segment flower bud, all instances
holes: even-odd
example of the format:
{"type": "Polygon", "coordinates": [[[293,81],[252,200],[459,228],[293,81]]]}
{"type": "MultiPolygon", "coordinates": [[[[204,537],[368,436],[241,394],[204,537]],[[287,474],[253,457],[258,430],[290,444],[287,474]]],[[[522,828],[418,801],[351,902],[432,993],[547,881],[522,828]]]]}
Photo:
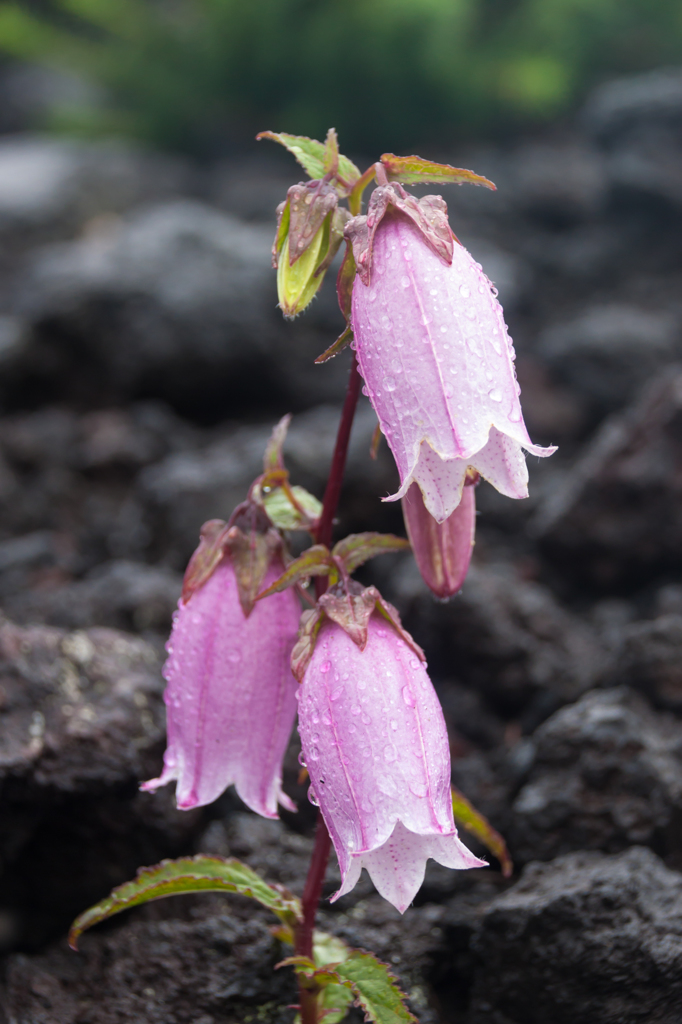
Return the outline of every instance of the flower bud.
{"type": "Polygon", "coordinates": [[[514,352],[493,286],[467,251],[451,236],[440,197],[425,197],[418,202],[394,185],[376,189],[366,218],[356,217],[345,229],[352,241],[358,267],[352,295],[352,324],[358,361],[367,392],[397,464],[402,487],[386,501],[404,497],[414,481],[420,486],[427,511],[442,524],[459,504],[468,470],[476,470],[503,494],[515,498],[527,497],[528,474],[523,450],[546,457],[556,449],[533,446],[524,425],[514,367],[514,352]]]}
{"type": "Polygon", "coordinates": [[[286,318],[292,318],[305,309],[320,288],[326,271],[338,249],[343,237],[343,227],[349,212],[338,208],[338,196],[334,189],[322,179],[293,185],[289,190],[286,202],[278,206],[278,226],[273,249],[273,264],[277,269],[277,283],[279,304],[286,318]]]}
{"type": "Polygon", "coordinates": [[[299,691],[299,730],[313,798],[319,805],[336,850],[343,882],[333,901],[353,889],[364,866],[381,894],[403,913],[423,882],[426,862],[429,857],[450,868],[468,868],[484,865],[459,841],[453,818],[450,789],[450,753],[442,710],[423,663],[399,632],[376,610],[369,617],[366,645],[362,649],[337,622],[324,618],[299,691]]]}
{"type": "MultiPolygon", "coordinates": [[[[151,791],[175,779],[177,807],[186,809],[211,803],[232,783],[240,797],[252,810],[266,817],[277,818],[277,803],[296,809],[281,788],[282,761],[296,715],[295,682],[290,669],[290,656],[301,612],[294,591],[288,590],[256,603],[247,616],[242,608],[239,583],[230,556],[226,555],[208,578],[176,611],[165,667],[168,737],[162,776],[141,786],[151,791]]],[[[264,585],[269,585],[283,572],[283,563],[275,556],[265,574],[264,585]]]]}
{"type": "Polygon", "coordinates": [[[421,491],[417,484],[412,484],[402,500],[403,514],[408,534],[419,570],[428,587],[439,599],[446,599],[459,592],[467,573],[474,544],[476,511],[474,486],[465,486],[460,503],[452,514],[442,523],[438,523],[425,507],[421,491]]]}

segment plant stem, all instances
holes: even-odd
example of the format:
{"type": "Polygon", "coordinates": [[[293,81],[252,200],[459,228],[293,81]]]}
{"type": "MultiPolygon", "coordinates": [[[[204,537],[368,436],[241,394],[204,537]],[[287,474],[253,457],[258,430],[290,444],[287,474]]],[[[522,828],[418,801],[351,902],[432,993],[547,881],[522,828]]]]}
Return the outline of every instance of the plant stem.
{"type": "MultiPolygon", "coordinates": [[[[331,546],[334,519],[340,495],[352,426],[360,390],[361,380],[356,357],[354,352],[346,394],[340,420],[316,538],[317,543],[331,546]]],[[[331,847],[331,839],[322,815],[318,810],[314,847],[302,898],[303,919],[297,928],[295,949],[297,954],[312,958],[314,925],[331,847]]],[[[301,1024],[318,1024],[317,994],[299,983],[301,1024]]],[[[327,584],[326,577],[316,577],[316,591],[318,598],[325,591],[327,584]]]]}
{"type": "Polygon", "coordinates": [[[332,537],[334,518],[338,504],[343,478],[351,430],[361,385],[361,379],[358,369],[357,359],[354,352],[345,399],[338,430],[330,471],[323,501],[323,507],[316,535],[316,543],[330,546],[332,537]]]}

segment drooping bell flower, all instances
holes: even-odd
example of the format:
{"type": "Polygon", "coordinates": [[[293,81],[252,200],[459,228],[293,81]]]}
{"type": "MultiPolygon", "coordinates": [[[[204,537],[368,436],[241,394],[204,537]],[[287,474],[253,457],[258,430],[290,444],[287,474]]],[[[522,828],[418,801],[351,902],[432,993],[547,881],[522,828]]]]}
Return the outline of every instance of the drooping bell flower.
{"type": "Polygon", "coordinates": [[[174,618],[165,667],[168,736],[162,776],[141,786],[151,791],[175,779],[177,807],[187,809],[211,803],[232,783],[246,805],[269,819],[277,817],[277,803],[296,809],[281,787],[283,758],[296,715],[295,682],[289,665],[301,609],[292,589],[254,604],[256,593],[282,574],[281,537],[258,507],[246,504],[237,510],[229,525],[215,519],[202,528],[202,540],[188,567],[183,594],[174,618]]]}
{"type": "Polygon", "coordinates": [[[457,593],[461,588],[467,573],[474,545],[476,511],[474,481],[469,478],[465,482],[460,504],[443,523],[438,523],[426,509],[419,486],[414,482],[402,500],[403,515],[415,559],[422,577],[437,598],[446,599],[457,593]]]}
{"type": "Polygon", "coordinates": [[[533,446],[524,425],[514,367],[515,354],[493,286],[473,258],[453,236],[447,218],[447,207],[439,196],[427,196],[418,201],[395,183],[377,187],[370,198],[367,216],[354,218],[346,227],[346,237],[351,241],[358,272],[352,291],[352,324],[358,360],[367,392],[395,458],[402,483],[398,492],[385,500],[402,499],[414,481],[420,486],[426,508],[442,524],[459,504],[467,471],[473,469],[509,498],[526,498],[528,477],[524,451],[547,457],[556,449],[533,446]]]}
{"type": "Polygon", "coordinates": [[[318,803],[338,855],[342,884],[332,901],[351,891],[365,866],[379,892],[402,913],[412,901],[423,880],[427,859],[432,858],[444,866],[462,869],[485,865],[459,841],[452,813],[449,745],[441,707],[426,671],[421,651],[400,627],[397,612],[382,600],[374,588],[363,589],[351,583],[356,589],[348,598],[329,590],[319,601],[321,611],[304,613],[300,637],[291,662],[299,679],[299,729],[314,802],[318,803]]]}

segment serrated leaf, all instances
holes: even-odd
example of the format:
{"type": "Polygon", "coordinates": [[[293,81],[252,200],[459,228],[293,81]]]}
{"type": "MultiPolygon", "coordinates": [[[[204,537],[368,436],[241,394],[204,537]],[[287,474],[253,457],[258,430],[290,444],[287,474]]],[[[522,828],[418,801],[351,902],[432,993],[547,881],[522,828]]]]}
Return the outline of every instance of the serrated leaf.
{"type": "Polygon", "coordinates": [[[376,605],[376,588],[363,588],[357,581],[350,581],[345,585],[329,588],[318,600],[319,606],[329,618],[342,628],[361,650],[365,649],[368,638],[368,623],[376,605]]]}
{"type": "Polygon", "coordinates": [[[487,820],[456,787],[451,786],[453,814],[456,822],[477,838],[499,861],[503,877],[508,878],[513,874],[513,863],[511,859],[504,839],[490,824],[487,820]]]}
{"type": "Polygon", "coordinates": [[[292,486],[287,489],[283,487],[275,487],[267,493],[262,493],[261,501],[269,518],[275,527],[281,530],[288,530],[307,529],[313,526],[321,514],[322,510],[322,504],[316,497],[300,486],[292,486]],[[293,495],[296,504],[292,503],[290,495],[293,495]]]}
{"type": "Polygon", "coordinates": [[[332,555],[341,559],[348,573],[351,573],[366,561],[381,554],[401,551],[410,549],[410,541],[393,535],[373,532],[366,533],[354,534],[349,535],[337,543],[332,550],[332,555]]]}
{"type": "MultiPolygon", "coordinates": [[[[268,139],[284,146],[296,159],[311,179],[322,179],[325,173],[325,155],[326,147],[325,143],[307,137],[269,131],[263,131],[256,136],[257,140],[268,139]]],[[[341,187],[342,194],[346,194],[360,177],[360,171],[354,163],[343,155],[339,153],[336,179],[341,187]]]]}
{"type": "Polygon", "coordinates": [[[428,161],[416,155],[406,156],[398,156],[388,153],[382,155],[380,159],[390,181],[406,184],[459,184],[468,183],[496,190],[496,186],[488,179],[469,170],[435,162],[428,161]]]}
{"type": "Polygon", "coordinates": [[[314,545],[293,561],[289,565],[283,574],[268,588],[257,596],[257,600],[283,590],[311,576],[322,575],[328,575],[335,570],[330,558],[329,550],[323,545],[314,545]]]}
{"type": "Polygon", "coordinates": [[[83,932],[99,922],[130,908],[158,899],[180,894],[207,891],[237,893],[254,899],[275,913],[287,925],[301,918],[301,904],[297,897],[283,887],[269,885],[253,870],[238,860],[199,855],[175,860],[166,860],[155,866],[140,869],[135,879],[115,888],[109,896],[84,912],[75,920],[69,933],[69,944],[76,950],[78,939],[83,932]]]}
{"type": "Polygon", "coordinates": [[[417,1024],[417,1020],[405,1004],[405,996],[388,966],[369,953],[354,949],[345,961],[335,966],[335,971],[341,979],[351,983],[357,1004],[365,1012],[365,1021],[373,1021],[377,1024],[417,1024]]]}

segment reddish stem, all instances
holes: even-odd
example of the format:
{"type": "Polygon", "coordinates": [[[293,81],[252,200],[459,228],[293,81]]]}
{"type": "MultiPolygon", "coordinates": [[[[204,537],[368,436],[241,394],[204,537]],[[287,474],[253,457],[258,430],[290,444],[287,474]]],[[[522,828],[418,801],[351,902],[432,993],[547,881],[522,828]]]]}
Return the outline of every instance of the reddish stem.
{"type": "Polygon", "coordinates": [[[354,353],[345,399],[338,430],[330,471],[323,501],[323,508],[316,535],[316,543],[330,546],[333,532],[333,522],[339,500],[343,478],[351,430],[361,386],[361,379],[355,354],[354,353]]]}
{"type": "MultiPolygon", "coordinates": [[[[361,385],[361,379],[355,354],[353,359],[323,503],[323,507],[316,535],[316,542],[331,546],[334,519],[340,495],[352,426],[361,385]]],[[[318,812],[314,847],[302,899],[303,919],[297,928],[295,949],[297,954],[312,958],[314,925],[331,847],[331,839],[322,815],[318,812]]],[[[317,993],[299,984],[301,1024],[318,1024],[317,993]]],[[[327,577],[316,577],[316,591],[318,598],[326,590],[327,577]]]]}

